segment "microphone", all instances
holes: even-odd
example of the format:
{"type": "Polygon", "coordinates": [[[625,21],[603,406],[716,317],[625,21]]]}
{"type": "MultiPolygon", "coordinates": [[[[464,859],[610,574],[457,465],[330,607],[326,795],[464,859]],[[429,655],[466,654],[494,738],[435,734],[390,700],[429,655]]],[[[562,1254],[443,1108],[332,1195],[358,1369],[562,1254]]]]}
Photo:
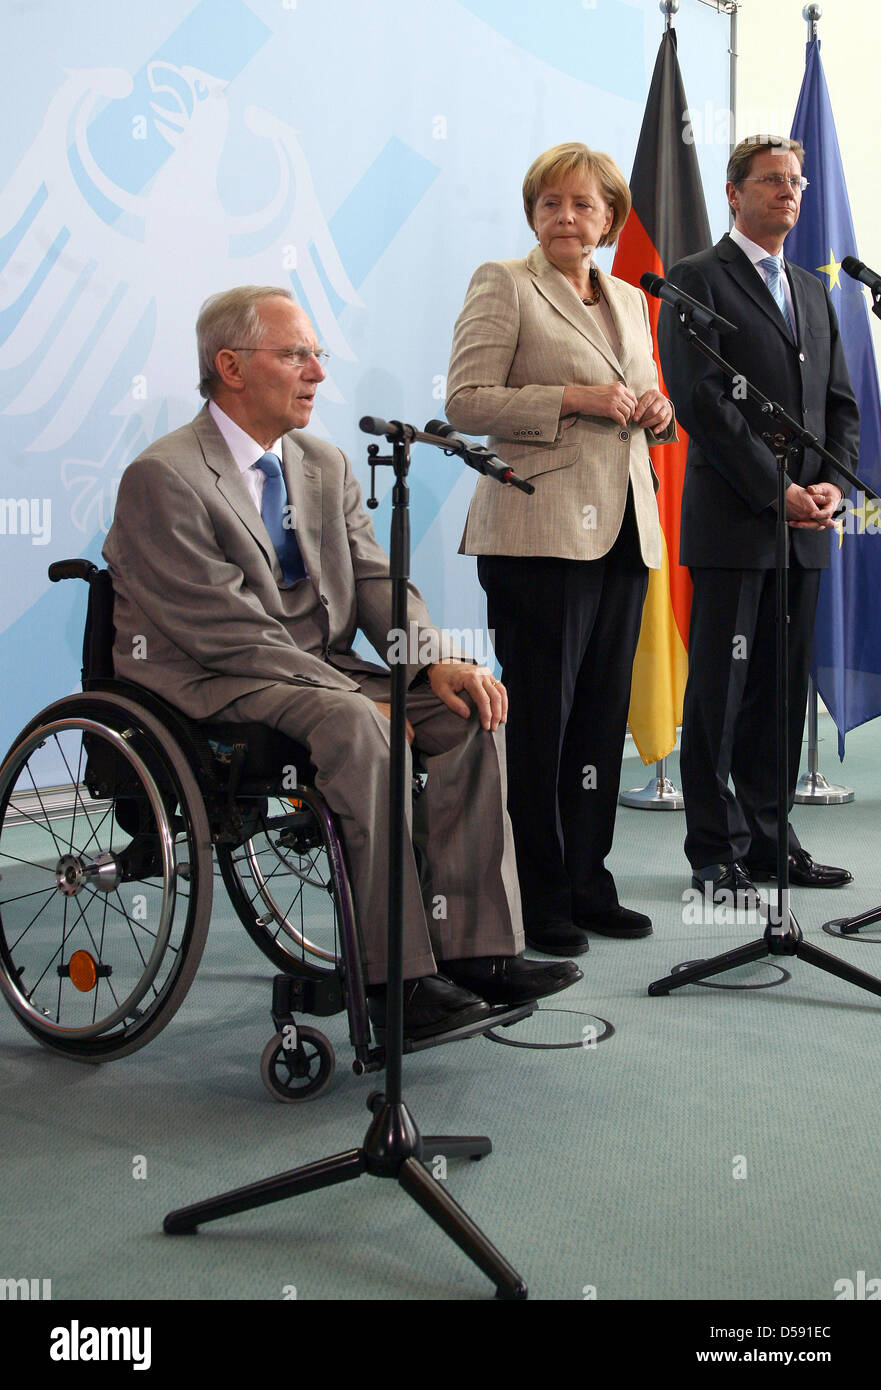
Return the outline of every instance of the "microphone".
{"type": "Polygon", "coordinates": [[[867,285],[875,298],[881,293],[881,276],[873,271],[862,262],[854,257],[847,256],[841,261],[841,266],[849,276],[867,285]]]}
{"type": "Polygon", "coordinates": [[[440,437],[454,447],[453,451],[461,455],[471,467],[505,485],[511,485],[528,494],[533,494],[535,490],[534,486],[518,477],[510,466],[495,453],[458,433],[447,422],[435,419],[426,423],[424,434],[440,437]]]}
{"type": "Polygon", "coordinates": [[[410,425],[405,425],[398,421],[387,421],[379,417],[365,416],[359,420],[359,427],[363,432],[374,435],[383,436],[391,442],[396,442],[406,440],[411,442],[416,433],[410,425]]]}
{"type": "Polygon", "coordinates": [[[646,292],[660,299],[675,309],[678,314],[683,315],[705,329],[725,335],[739,331],[736,326],[661,277],[647,272],[640,278],[640,284],[646,292]]]}

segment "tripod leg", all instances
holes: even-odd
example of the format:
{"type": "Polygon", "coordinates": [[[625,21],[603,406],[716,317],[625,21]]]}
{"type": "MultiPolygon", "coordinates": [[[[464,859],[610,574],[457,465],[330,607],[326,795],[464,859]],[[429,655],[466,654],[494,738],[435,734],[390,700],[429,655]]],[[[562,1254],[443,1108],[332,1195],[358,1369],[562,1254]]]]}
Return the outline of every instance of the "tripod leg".
{"type": "Polygon", "coordinates": [[[801,940],[796,946],[794,954],[800,958],[846,981],[877,995],[881,995],[881,980],[843,961],[808,942],[801,940]]]}
{"type": "Polygon", "coordinates": [[[746,945],[704,961],[698,962],[688,968],[654,982],[648,988],[648,994],[652,996],[666,994],[685,984],[715,975],[762,958],[768,954],[768,946],[763,937],[746,945]]]}
{"type": "Polygon", "coordinates": [[[426,1136],[421,1137],[423,1163],[428,1163],[434,1156],[443,1156],[453,1158],[468,1158],[478,1159],[492,1152],[492,1143],[489,1138],[480,1136],[426,1136]]]}
{"type": "Polygon", "coordinates": [[[823,925],[832,928],[836,927],[844,934],[856,933],[864,927],[881,920],[881,908],[873,908],[861,914],[848,918],[832,919],[823,925]]]}
{"type": "Polygon", "coordinates": [[[496,1286],[498,1297],[513,1300],[522,1300],[527,1298],[527,1288],[523,1280],[505,1260],[464,1211],[428,1173],[414,1156],[404,1161],[398,1173],[398,1181],[404,1189],[496,1286]]]}
{"type": "Polygon", "coordinates": [[[363,1150],[355,1149],[301,1167],[171,1212],[165,1218],[163,1228],[166,1234],[194,1233],[200,1224],[359,1177],[366,1169],[363,1150]]]}

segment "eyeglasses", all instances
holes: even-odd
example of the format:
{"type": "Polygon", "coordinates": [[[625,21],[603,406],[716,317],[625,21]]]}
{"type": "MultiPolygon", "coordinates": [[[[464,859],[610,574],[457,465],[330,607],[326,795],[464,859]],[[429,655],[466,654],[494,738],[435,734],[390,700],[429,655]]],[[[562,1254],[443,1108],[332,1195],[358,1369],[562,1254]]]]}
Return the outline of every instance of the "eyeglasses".
{"type": "Polygon", "coordinates": [[[234,347],[227,349],[233,351],[266,351],[273,352],[282,360],[291,365],[295,363],[300,366],[305,367],[313,356],[323,366],[329,359],[329,354],[326,349],[320,347],[314,348],[304,345],[293,348],[278,348],[254,346],[242,347],[234,347]]]}
{"type": "Polygon", "coordinates": [[[753,181],[780,190],[786,183],[793,192],[803,192],[809,185],[809,181],[803,176],[788,176],[781,174],[768,174],[760,176],[749,176],[742,181],[753,181]]]}

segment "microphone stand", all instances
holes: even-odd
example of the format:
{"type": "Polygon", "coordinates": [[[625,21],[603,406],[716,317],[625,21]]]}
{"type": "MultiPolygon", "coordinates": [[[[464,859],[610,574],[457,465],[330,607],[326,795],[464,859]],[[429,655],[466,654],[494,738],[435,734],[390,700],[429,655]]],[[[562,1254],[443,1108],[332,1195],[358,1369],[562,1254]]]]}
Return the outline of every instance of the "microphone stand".
{"type": "MultiPolygon", "coordinates": [[[[483,1136],[422,1136],[402,1098],[403,1012],[403,885],[406,773],[406,664],[400,660],[392,666],[390,738],[387,1013],[385,1093],[373,1093],[366,1104],[373,1114],[361,1146],[169,1213],[163,1222],[166,1234],[192,1234],[202,1223],[367,1175],[396,1179],[401,1187],[496,1285],[496,1298],[525,1301],[529,1293],[524,1281],[423,1164],[423,1156],[471,1157],[476,1160],[491,1151],[491,1142],[483,1136]]],[[[408,470],[410,442],[430,442],[447,451],[465,452],[449,440],[416,431],[412,426],[367,417],[360,423],[365,432],[385,435],[392,445],[392,456],[379,457],[377,444],[369,446],[371,478],[376,465],[392,465],[395,473],[390,549],[391,621],[393,630],[408,632],[407,611],[410,547],[408,470]]],[[[500,1024],[505,1026],[531,1014],[534,1006],[496,1007],[489,1016],[474,1024],[438,1036],[438,1042],[469,1036],[500,1024]]]]}
{"type": "Polygon", "coordinates": [[[684,336],[756,402],[776,427],[762,434],[777,460],[776,577],[777,644],[776,648],[777,816],[777,902],[775,911],[770,906],[764,936],[739,948],[696,963],[649,985],[648,992],[651,996],[667,994],[683,985],[713,976],[769,955],[792,955],[881,997],[881,981],[805,941],[790,906],[788,825],[789,803],[788,717],[789,713],[788,587],[788,530],[785,511],[786,459],[797,454],[800,446],[812,449],[867,496],[877,496],[776,403],[762,393],[700,337],[691,325],[695,310],[682,301],[675,307],[684,336]]]}

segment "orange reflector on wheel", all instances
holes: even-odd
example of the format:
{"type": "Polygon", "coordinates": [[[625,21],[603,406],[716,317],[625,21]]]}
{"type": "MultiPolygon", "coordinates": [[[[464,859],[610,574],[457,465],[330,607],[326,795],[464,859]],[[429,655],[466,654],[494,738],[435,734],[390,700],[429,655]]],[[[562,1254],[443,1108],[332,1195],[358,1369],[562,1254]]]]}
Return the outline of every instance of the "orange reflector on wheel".
{"type": "Polygon", "coordinates": [[[293,807],[297,810],[302,810],[304,807],[304,802],[300,799],[293,797],[283,798],[293,807]]]}
{"type": "Polygon", "coordinates": [[[84,950],[78,950],[71,957],[69,963],[69,977],[74,986],[81,992],[89,992],[95,987],[97,979],[97,971],[95,962],[88,952],[84,950]]]}

